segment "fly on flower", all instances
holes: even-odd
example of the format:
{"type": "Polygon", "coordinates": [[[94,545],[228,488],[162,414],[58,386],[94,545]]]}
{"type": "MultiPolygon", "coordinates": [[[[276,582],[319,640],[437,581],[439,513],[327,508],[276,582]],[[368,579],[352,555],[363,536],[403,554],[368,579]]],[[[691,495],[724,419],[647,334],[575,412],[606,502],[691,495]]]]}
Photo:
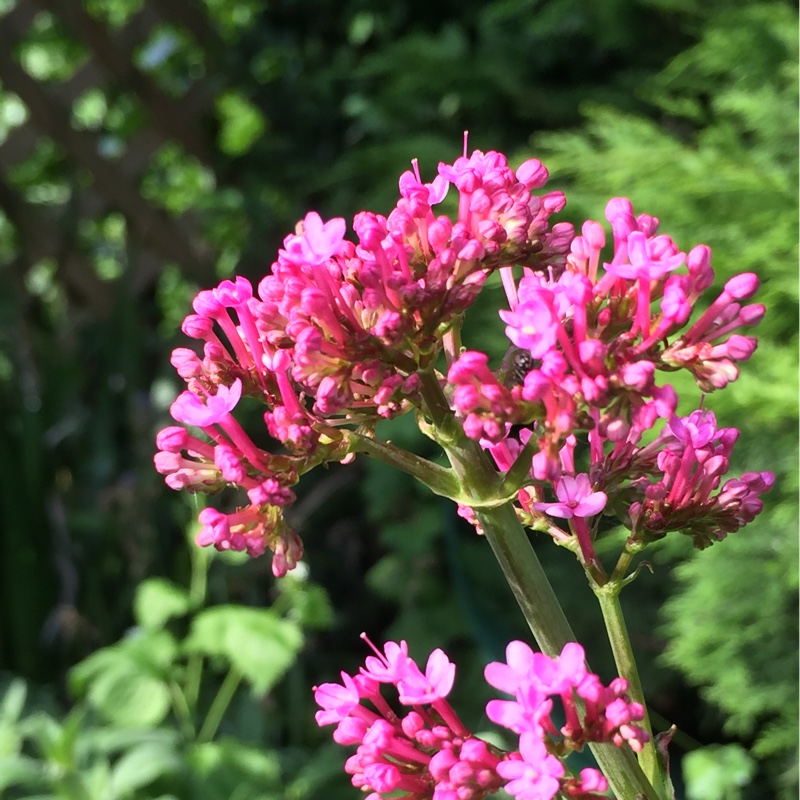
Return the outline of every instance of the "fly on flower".
{"type": "Polygon", "coordinates": [[[526,374],[538,366],[539,362],[531,356],[530,352],[521,348],[511,345],[506,352],[497,371],[497,377],[499,382],[508,389],[523,385],[526,374]]]}

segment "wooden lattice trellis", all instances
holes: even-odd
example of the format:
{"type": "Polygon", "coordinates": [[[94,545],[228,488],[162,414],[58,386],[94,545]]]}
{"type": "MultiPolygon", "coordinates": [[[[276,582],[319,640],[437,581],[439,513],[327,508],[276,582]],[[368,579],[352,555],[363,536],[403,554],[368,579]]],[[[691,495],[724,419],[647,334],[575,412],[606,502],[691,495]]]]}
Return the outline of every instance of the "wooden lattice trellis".
{"type": "Polygon", "coordinates": [[[174,142],[209,169],[214,169],[214,151],[207,132],[207,123],[218,89],[202,78],[193,82],[181,97],[173,97],[135,64],[134,54],[159,23],[170,23],[187,32],[211,58],[224,47],[198,5],[186,0],[172,0],[146,3],[118,30],[111,30],[85,12],[82,3],[75,0],[18,0],[14,8],[0,18],[0,80],[4,91],[15,93],[28,111],[27,120],[11,131],[0,147],[0,207],[17,232],[19,270],[48,257],[57,264],[59,278],[69,293],[100,316],[109,306],[110,286],[99,278],[76,236],[81,219],[99,219],[113,210],[124,215],[127,224],[129,284],[135,293],[151,285],[165,262],[177,263],[189,274],[209,274],[214,255],[189,214],[174,218],[142,196],[139,182],[155,153],[167,142],[174,142]],[[71,125],[72,105],[90,88],[131,92],[146,116],[146,124],[124,144],[124,150],[112,158],[102,154],[99,132],[80,130],[71,125]],[[41,12],[52,14],[63,29],[89,52],[89,58],[63,83],[33,79],[13,53],[41,12]],[[8,174],[33,154],[41,136],[50,139],[64,156],[65,169],[72,174],[70,199],[62,205],[33,203],[13,187],[8,174]]]}

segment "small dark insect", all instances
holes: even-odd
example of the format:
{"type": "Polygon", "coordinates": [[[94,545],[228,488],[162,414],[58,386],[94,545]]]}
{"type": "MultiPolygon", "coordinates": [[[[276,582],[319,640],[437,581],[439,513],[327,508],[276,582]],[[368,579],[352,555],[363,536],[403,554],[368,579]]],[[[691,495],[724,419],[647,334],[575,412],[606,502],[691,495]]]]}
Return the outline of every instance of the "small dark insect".
{"type": "Polygon", "coordinates": [[[529,351],[511,345],[504,356],[497,372],[497,379],[508,389],[522,385],[527,374],[540,364],[531,355],[529,351]]]}

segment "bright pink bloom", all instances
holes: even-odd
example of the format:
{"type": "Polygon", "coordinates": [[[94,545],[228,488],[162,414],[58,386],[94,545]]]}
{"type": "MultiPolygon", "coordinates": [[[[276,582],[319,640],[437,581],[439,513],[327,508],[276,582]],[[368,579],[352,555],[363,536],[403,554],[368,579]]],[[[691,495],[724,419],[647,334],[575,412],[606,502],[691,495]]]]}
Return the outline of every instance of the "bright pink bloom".
{"type": "Polygon", "coordinates": [[[321,726],[341,721],[349,716],[359,704],[361,697],[358,689],[352,677],[341,671],[343,685],[332,683],[326,683],[314,689],[314,695],[315,701],[323,710],[317,712],[315,716],[317,724],[321,726]]]}
{"type": "Polygon", "coordinates": [[[509,782],[503,787],[505,791],[520,800],[551,800],[560,790],[560,780],[565,772],[563,764],[555,757],[548,753],[543,741],[532,733],[523,733],[520,738],[519,745],[520,759],[502,761],[497,767],[498,773],[509,782]]]}
{"type": "Polygon", "coordinates": [[[455,666],[447,657],[441,649],[436,649],[430,654],[424,676],[415,664],[413,669],[407,669],[398,682],[399,696],[400,702],[406,705],[416,705],[424,703],[432,703],[447,696],[452,688],[455,676],[455,666]]]}
{"type": "Polygon", "coordinates": [[[556,659],[534,652],[522,642],[511,642],[507,649],[508,664],[496,663],[486,666],[486,680],[514,696],[514,701],[492,700],[487,707],[488,717],[519,734],[518,749],[505,753],[470,734],[443,698],[451,686],[455,668],[440,649],[429,657],[425,677],[408,654],[406,644],[389,642],[373,657],[355,680],[342,672],[342,684],[325,684],[315,689],[315,697],[322,710],[315,715],[319,725],[336,724],[335,741],[358,747],[345,766],[355,785],[378,800],[386,793],[401,792],[407,800],[481,800],[502,788],[517,799],[550,799],[561,793],[575,800],[593,800],[608,788],[604,777],[594,769],[583,770],[579,778],[567,776],[561,760],[552,753],[581,748],[588,742],[609,742],[639,750],[647,735],[633,723],[643,717],[643,708],[625,697],[627,682],[617,678],[608,688],[586,669],[583,649],[577,643],[568,643],[556,659]],[[380,684],[393,683],[414,709],[400,720],[378,691],[380,684]],[[426,688],[413,697],[404,695],[403,683],[419,679],[438,688],[429,693],[426,688]],[[567,723],[558,731],[551,718],[554,698],[562,703],[567,723]],[[585,712],[579,716],[574,695],[584,700],[585,712]]]}
{"type": "Polygon", "coordinates": [[[565,474],[557,483],[555,488],[556,494],[560,502],[554,503],[534,503],[534,509],[544,511],[549,515],[562,518],[583,517],[593,516],[601,512],[605,507],[607,500],[606,494],[602,492],[593,492],[588,475],[582,473],[574,477],[565,474]]]}
{"type": "Polygon", "coordinates": [[[520,287],[519,302],[513,311],[499,311],[501,318],[507,323],[506,334],[510,341],[518,347],[530,351],[532,358],[540,358],[555,345],[557,334],[557,322],[554,309],[554,298],[551,291],[539,287],[523,291],[524,282],[520,287]]]}
{"type": "Polygon", "coordinates": [[[625,696],[628,684],[620,678],[605,688],[595,674],[587,673],[583,649],[578,643],[567,643],[559,657],[552,658],[540,653],[533,653],[524,643],[512,642],[507,649],[508,664],[493,663],[486,666],[485,676],[489,684],[516,697],[513,701],[492,700],[487,705],[487,716],[493,721],[521,735],[532,734],[540,737],[559,734],[550,716],[554,698],[560,698],[567,720],[559,732],[578,749],[587,741],[612,741],[620,746],[625,741],[637,751],[648,735],[630,722],[641,720],[645,713],[639,704],[629,702],[625,696]],[[576,708],[573,691],[585,700],[586,707],[582,721],[576,708]]]}
{"type": "Polygon", "coordinates": [[[302,222],[298,224],[298,233],[287,237],[284,241],[284,246],[287,257],[297,263],[312,266],[318,266],[323,264],[329,259],[339,254],[342,250],[346,225],[345,220],[341,218],[332,219],[324,223],[317,212],[309,212],[302,222]]]}
{"type": "Polygon", "coordinates": [[[171,414],[176,421],[200,427],[207,427],[222,422],[238,403],[242,393],[242,382],[237,379],[229,387],[223,385],[219,386],[215,395],[210,395],[205,398],[205,403],[196,395],[190,392],[184,392],[175,400],[170,409],[171,414]]]}
{"type": "Polygon", "coordinates": [[[523,390],[518,385],[510,388],[502,384],[489,368],[486,354],[475,351],[465,351],[451,366],[448,373],[448,380],[454,387],[452,402],[454,407],[464,418],[464,431],[470,438],[495,443],[504,440],[509,425],[522,421],[529,410],[526,404],[519,402],[523,390]]]}
{"type": "Polygon", "coordinates": [[[384,652],[374,656],[366,656],[365,667],[361,669],[361,673],[381,682],[396,683],[405,675],[408,669],[408,665],[413,663],[408,654],[407,642],[403,641],[397,643],[390,641],[384,645],[384,652]]]}

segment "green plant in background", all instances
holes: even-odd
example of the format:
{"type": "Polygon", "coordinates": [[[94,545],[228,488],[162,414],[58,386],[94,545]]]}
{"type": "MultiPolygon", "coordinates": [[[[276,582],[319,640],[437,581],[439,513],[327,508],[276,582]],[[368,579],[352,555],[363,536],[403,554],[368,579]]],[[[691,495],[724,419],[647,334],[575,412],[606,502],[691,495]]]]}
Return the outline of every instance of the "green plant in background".
{"type": "Polygon", "coordinates": [[[70,687],[77,704],[64,719],[26,700],[27,688],[20,678],[7,682],[0,707],[0,789],[7,798],[47,797],[68,800],[109,800],[158,797],[254,800],[258,798],[310,797],[317,780],[329,770],[330,755],[323,751],[307,759],[307,772],[295,778],[291,764],[276,751],[248,742],[242,736],[248,725],[226,725],[222,722],[267,698],[295,664],[307,631],[324,629],[332,623],[332,613],[324,591],[299,573],[278,582],[275,602],[267,609],[232,604],[207,606],[207,574],[213,558],[205,551],[193,550],[191,583],[187,590],[165,579],[151,578],[139,584],[134,602],[135,625],[122,640],[94,653],[70,671],[70,687]]]}
{"type": "Polygon", "coordinates": [[[693,751],[686,756],[684,767],[687,785],[687,800],[738,800],[742,795],[742,788],[748,785],[754,774],[754,760],[740,745],[731,745],[707,747],[693,751]]]}

